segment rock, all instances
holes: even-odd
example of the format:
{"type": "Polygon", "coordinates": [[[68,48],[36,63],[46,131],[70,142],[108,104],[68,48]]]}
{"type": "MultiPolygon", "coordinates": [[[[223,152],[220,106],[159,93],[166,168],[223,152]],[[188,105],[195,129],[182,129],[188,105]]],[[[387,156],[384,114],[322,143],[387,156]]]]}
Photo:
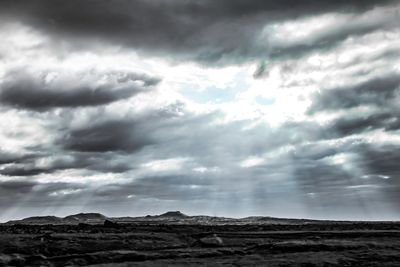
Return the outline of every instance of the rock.
{"type": "Polygon", "coordinates": [[[205,237],[200,239],[199,242],[203,245],[211,247],[219,247],[224,245],[222,238],[218,237],[215,233],[213,236],[205,237]]]}
{"type": "Polygon", "coordinates": [[[104,222],[104,226],[107,227],[117,227],[119,226],[118,223],[108,220],[105,220],[104,222]]]}
{"type": "Polygon", "coordinates": [[[90,227],[92,225],[85,223],[79,223],[78,226],[79,229],[85,229],[90,227]]]}
{"type": "Polygon", "coordinates": [[[43,262],[47,260],[47,257],[41,254],[37,254],[29,256],[26,259],[26,260],[25,264],[30,265],[34,265],[39,262],[43,262]]]}
{"type": "Polygon", "coordinates": [[[18,254],[12,254],[10,255],[0,255],[0,266],[25,266],[25,258],[18,254]]]}
{"type": "Polygon", "coordinates": [[[8,256],[3,255],[0,255],[0,267],[6,266],[6,265],[8,261],[6,258],[8,256]]]}

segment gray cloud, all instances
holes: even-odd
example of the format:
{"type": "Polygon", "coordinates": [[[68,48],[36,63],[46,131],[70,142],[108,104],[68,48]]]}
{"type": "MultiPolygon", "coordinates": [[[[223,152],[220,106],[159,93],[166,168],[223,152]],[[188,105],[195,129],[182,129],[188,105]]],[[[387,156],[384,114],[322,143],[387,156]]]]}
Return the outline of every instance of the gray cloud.
{"type": "Polygon", "coordinates": [[[5,152],[0,151],[0,165],[5,164],[15,163],[19,163],[35,157],[33,154],[21,155],[13,153],[5,152]]]}
{"type": "Polygon", "coordinates": [[[366,179],[368,182],[382,185],[383,193],[388,204],[398,209],[398,204],[400,200],[400,172],[398,167],[398,163],[400,159],[399,146],[391,144],[385,144],[381,145],[377,144],[368,144],[360,147],[358,151],[360,156],[359,166],[367,173],[366,179]]]}
{"type": "MultiPolygon", "coordinates": [[[[79,129],[70,143],[66,140],[61,143],[72,159],[62,159],[54,161],[47,170],[75,168],[106,172],[128,171],[133,170],[149,160],[188,157],[189,161],[177,170],[160,170],[153,174],[146,172],[122,184],[103,185],[96,189],[87,187],[70,195],[48,195],[61,190],[82,189],[72,184],[63,184],[51,186],[38,184],[30,194],[37,204],[49,201],[70,201],[71,205],[79,205],[73,198],[80,199],[90,195],[89,207],[96,207],[100,203],[114,207],[131,203],[146,203],[140,205],[149,205],[146,200],[163,205],[171,200],[177,208],[186,204],[206,199],[220,203],[239,203],[251,206],[260,213],[260,207],[269,208],[269,214],[284,214],[275,209],[279,198],[281,206],[290,206],[293,201],[307,204],[314,216],[326,218],[338,214],[342,216],[362,216],[369,213],[374,207],[378,193],[368,196],[369,188],[374,188],[383,194],[391,186],[397,186],[394,180],[381,179],[377,175],[388,175],[395,179],[397,155],[385,157],[385,153],[390,152],[391,147],[370,147],[363,142],[355,143],[328,144],[320,141],[320,132],[324,128],[316,129],[316,124],[287,123],[270,132],[261,126],[248,130],[241,129],[251,122],[231,122],[222,128],[210,126],[210,116],[196,116],[186,111],[184,116],[175,116],[164,109],[150,121],[147,117],[136,124],[131,121],[122,120],[106,121],[79,129]],[[154,138],[158,141],[144,151],[137,144],[135,130],[142,123],[142,129],[153,129],[146,137],[154,138]],[[250,155],[258,155],[267,159],[265,163],[251,168],[240,168],[239,163],[250,155]],[[354,159],[347,160],[345,165],[334,164],[330,159],[344,153],[354,155],[354,159]],[[220,169],[216,172],[196,172],[191,169],[198,166],[203,166],[211,169],[216,166],[220,169]],[[286,145],[290,145],[292,149],[276,152],[286,145]],[[362,179],[362,175],[376,175],[369,179],[362,179]],[[118,159],[120,154],[128,156],[122,160],[118,159]],[[282,195],[291,196],[282,200],[282,195]],[[341,211],[335,209],[344,205],[341,211]],[[358,173],[358,167],[364,171],[358,173]],[[374,157],[382,157],[381,161],[374,157]]],[[[382,200],[390,204],[396,194],[392,192],[382,200]]],[[[20,187],[29,189],[32,184],[20,187]]],[[[16,194],[11,189],[8,194],[16,194]]],[[[144,207],[135,207],[138,211],[144,207]]]]}
{"type": "Polygon", "coordinates": [[[390,145],[378,145],[374,144],[376,145],[363,146],[360,148],[359,153],[362,158],[361,164],[372,174],[378,174],[385,175],[389,176],[398,183],[400,183],[400,171],[398,167],[398,163],[400,159],[400,154],[398,146],[390,145]]]}
{"type": "Polygon", "coordinates": [[[14,195],[12,194],[16,192],[19,194],[29,193],[32,189],[37,183],[33,182],[25,181],[8,181],[6,182],[1,182],[0,185],[0,191],[2,192],[1,196],[3,196],[6,194],[14,195]]]}
{"type": "Polygon", "coordinates": [[[118,155],[114,153],[90,152],[78,152],[74,151],[69,153],[73,160],[59,160],[54,162],[53,169],[68,169],[72,168],[77,169],[86,169],[98,172],[118,173],[122,173],[135,168],[135,166],[130,162],[122,162],[118,161],[118,155]]]}
{"type": "Polygon", "coordinates": [[[114,121],[108,121],[97,124],[93,124],[86,127],[71,130],[60,142],[65,149],[69,150],[85,152],[102,152],[119,151],[134,152],[152,143],[145,133],[141,128],[140,124],[133,121],[116,120],[114,121]]]}
{"type": "Polygon", "coordinates": [[[202,199],[212,194],[215,190],[212,185],[212,177],[204,177],[194,174],[189,174],[187,175],[170,175],[148,176],[135,180],[128,184],[111,184],[103,187],[96,192],[96,196],[100,198],[113,199],[126,198],[130,196],[134,196],[137,198],[150,198],[164,200],[170,200],[185,201],[198,199],[202,199]]]}
{"type": "Polygon", "coordinates": [[[155,54],[174,55],[182,59],[196,60],[205,63],[241,62],[270,56],[285,56],[322,48],[332,45],[350,36],[365,33],[383,26],[381,21],[377,25],[369,22],[364,25],[351,24],[343,30],[334,29],[326,31],[304,44],[297,44],[275,47],[268,47],[268,40],[263,41],[262,46],[256,41],[264,26],[269,23],[330,12],[360,13],[379,5],[383,5],[397,1],[317,1],[313,0],[300,2],[291,0],[279,1],[263,1],[259,0],[249,1],[241,0],[216,2],[207,0],[200,3],[179,0],[161,1],[145,1],[141,0],[131,1],[122,0],[116,1],[87,1],[83,2],[40,0],[28,3],[21,1],[2,1],[1,9],[5,19],[16,19],[59,38],[76,41],[74,45],[78,47],[86,46],[79,40],[94,41],[100,40],[155,54]]]}
{"type": "Polygon", "coordinates": [[[382,129],[386,131],[394,131],[400,129],[400,122],[398,118],[398,113],[392,112],[393,113],[387,112],[379,113],[380,112],[368,115],[364,115],[348,118],[340,118],[330,123],[324,130],[327,134],[326,137],[334,138],[338,138],[348,136],[354,134],[360,134],[374,130],[378,129],[382,129]]]}
{"type": "Polygon", "coordinates": [[[365,105],[368,105],[382,108],[387,107],[389,102],[397,97],[400,84],[400,77],[396,74],[390,74],[383,77],[378,77],[356,85],[330,89],[325,89],[314,96],[313,103],[308,111],[311,114],[322,111],[335,111],[343,109],[348,109],[365,105]]]}
{"type": "Polygon", "coordinates": [[[8,176],[33,176],[38,174],[45,173],[49,172],[51,170],[44,168],[34,168],[26,167],[13,166],[9,167],[5,167],[4,169],[0,170],[0,174],[8,176]]]}
{"type": "Polygon", "coordinates": [[[46,154],[32,156],[23,158],[9,158],[4,162],[0,162],[0,164],[8,164],[0,170],[0,175],[19,177],[28,176],[34,176],[40,174],[47,174],[70,169],[76,169],[87,170],[97,172],[118,173],[122,173],[135,168],[136,166],[132,165],[132,163],[118,161],[118,155],[114,153],[90,152],[64,151],[63,153],[65,157],[59,157],[58,152],[57,155],[44,155],[46,154]],[[50,159],[51,161],[48,165],[42,166],[39,164],[40,160],[47,160],[50,159]]]}
{"type": "Polygon", "coordinates": [[[100,73],[89,79],[84,77],[80,82],[82,74],[72,75],[68,79],[62,78],[58,78],[54,81],[46,82],[46,76],[52,73],[31,74],[23,70],[9,72],[6,76],[6,81],[0,85],[0,103],[17,108],[44,111],[53,108],[62,107],[67,108],[91,106],[97,106],[111,103],[122,99],[126,99],[138,93],[148,91],[147,87],[158,84],[160,80],[143,74],[129,73],[100,73]],[[96,79],[101,79],[101,76],[110,78],[107,83],[98,85],[96,79]],[[135,84],[138,80],[144,84],[142,85],[135,84]]]}
{"type": "MultiPolygon", "coordinates": [[[[63,190],[67,190],[86,189],[86,185],[81,185],[69,183],[64,183],[60,182],[43,184],[37,182],[25,180],[21,180],[17,181],[0,181],[0,207],[4,208],[7,207],[12,207],[21,205],[33,207],[40,205],[45,205],[53,201],[52,196],[49,194],[59,191],[63,190]]],[[[72,195],[64,195],[61,200],[67,200],[68,198],[75,197],[72,195]]]]}
{"type": "MultiPolygon", "coordinates": [[[[34,63],[31,72],[25,70],[5,71],[0,81],[0,103],[4,106],[0,111],[17,115],[16,130],[0,138],[17,140],[11,143],[15,148],[24,147],[30,154],[0,153],[0,174],[13,182],[0,181],[0,205],[2,209],[26,207],[32,210],[71,206],[90,209],[100,206],[109,211],[122,210],[122,204],[143,214],[145,207],[153,211],[170,206],[192,208],[193,214],[202,202],[209,214],[212,206],[218,212],[242,212],[286,216],[283,210],[290,216],[307,216],[302,207],[315,217],[326,218],[336,215],[360,217],[398,199],[399,191],[397,146],[378,139],[373,145],[362,138],[371,131],[378,129],[389,135],[395,135],[400,128],[397,104],[400,80],[396,73],[388,73],[361,83],[349,84],[373,72],[358,67],[358,76],[348,77],[354,74],[353,66],[359,67],[367,61],[383,61],[397,54],[396,47],[392,46],[374,53],[357,57],[348,62],[330,67],[330,73],[343,66],[349,72],[343,80],[342,87],[328,88],[315,95],[306,120],[294,120],[272,127],[262,119],[221,122],[224,118],[224,112],[195,112],[180,100],[167,106],[158,107],[154,104],[135,107],[136,102],[121,101],[150,90],[161,82],[160,78],[145,74],[113,69],[108,71],[80,70],[66,64],[74,73],[56,69],[35,72],[34,63]],[[84,184],[35,182],[44,174],[45,179],[68,180],[67,170],[82,177],[84,184]],[[345,114],[324,125],[312,120],[313,116],[323,112],[345,114]],[[50,137],[35,147],[32,132],[42,130],[50,137]],[[96,180],[96,176],[105,174],[122,179],[105,182],[96,180]],[[363,107],[369,112],[360,113],[355,109],[363,107]],[[94,182],[85,178],[93,175],[94,182]]],[[[268,69],[270,61],[290,57],[300,61],[284,62],[288,76],[310,68],[302,68],[301,57],[310,52],[332,49],[346,39],[393,27],[397,17],[366,20],[359,20],[358,16],[375,7],[397,1],[255,1],[231,0],[194,2],[177,0],[97,1],[60,1],[41,0],[25,2],[8,0],[0,2],[1,21],[18,21],[39,31],[52,40],[54,46],[69,54],[75,48],[97,53],[96,48],[102,49],[111,44],[120,53],[119,47],[148,55],[215,64],[222,63],[240,63],[256,59],[263,62],[254,77],[261,77],[268,69]],[[274,43],[268,36],[260,36],[265,26],[325,14],[329,12],[347,13],[347,22],[314,32],[307,38],[274,43]]],[[[326,71],[323,66],[317,66],[312,71],[326,71]]],[[[166,86],[176,82],[168,79],[166,86]]]]}
{"type": "Polygon", "coordinates": [[[366,20],[357,21],[357,16],[350,16],[345,20],[337,19],[336,25],[331,25],[333,26],[323,28],[323,30],[317,31],[306,38],[292,42],[288,39],[284,43],[272,44],[269,57],[272,59],[298,58],[315,51],[326,51],[336,47],[345,40],[351,37],[352,38],[370,33],[379,30],[392,29],[396,27],[400,21],[400,16],[397,14],[393,16],[384,16],[384,14],[379,18],[373,18],[366,20]]]}

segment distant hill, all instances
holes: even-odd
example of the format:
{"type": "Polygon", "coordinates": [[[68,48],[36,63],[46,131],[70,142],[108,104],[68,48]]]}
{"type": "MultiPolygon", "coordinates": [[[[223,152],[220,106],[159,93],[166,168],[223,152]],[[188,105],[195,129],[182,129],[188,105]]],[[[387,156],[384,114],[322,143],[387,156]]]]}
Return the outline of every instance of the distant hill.
{"type": "Polygon", "coordinates": [[[108,218],[104,215],[99,213],[80,213],[78,214],[66,216],[66,217],[62,219],[65,220],[75,222],[83,222],[85,223],[93,221],[103,221],[108,218]]]}
{"type": "Polygon", "coordinates": [[[166,217],[183,218],[187,217],[189,216],[182,213],[179,211],[169,211],[160,215],[157,216],[160,217],[166,217]]]}
{"type": "Polygon", "coordinates": [[[101,214],[97,213],[78,213],[80,214],[70,215],[63,218],[52,216],[37,216],[25,218],[21,220],[15,220],[7,222],[7,224],[14,224],[33,225],[56,224],[76,224],[83,223],[100,224],[104,222],[107,218],[107,217],[101,214]]]}
{"type": "Polygon", "coordinates": [[[63,218],[52,216],[39,216],[31,217],[20,220],[9,221],[5,224],[36,225],[44,225],[48,224],[59,225],[74,225],[82,223],[87,224],[103,224],[107,220],[120,224],[127,224],[131,223],[142,224],[175,224],[198,225],[257,225],[276,224],[285,225],[302,224],[327,222],[329,221],[324,221],[301,219],[289,219],[269,217],[257,216],[242,218],[238,219],[221,217],[205,216],[189,216],[179,211],[169,211],[160,215],[150,215],[139,217],[108,217],[99,213],[81,213],[67,216],[63,218]]]}
{"type": "Polygon", "coordinates": [[[33,217],[25,218],[21,220],[10,221],[7,223],[12,224],[57,224],[61,223],[63,219],[59,217],[53,216],[37,216],[33,217]]]}

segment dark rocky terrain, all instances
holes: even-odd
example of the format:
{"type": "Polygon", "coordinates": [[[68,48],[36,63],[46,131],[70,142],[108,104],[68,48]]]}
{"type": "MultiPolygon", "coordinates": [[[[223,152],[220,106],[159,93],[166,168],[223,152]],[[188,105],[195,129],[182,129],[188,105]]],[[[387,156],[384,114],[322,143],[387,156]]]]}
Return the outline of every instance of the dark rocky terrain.
{"type": "Polygon", "coordinates": [[[236,219],[202,216],[188,216],[179,212],[169,212],[156,216],[111,218],[95,213],[70,215],[64,218],[51,216],[27,218],[19,221],[12,221],[0,225],[0,266],[142,266],[400,266],[400,222],[364,222],[281,219],[266,217],[252,217],[236,219]]]}

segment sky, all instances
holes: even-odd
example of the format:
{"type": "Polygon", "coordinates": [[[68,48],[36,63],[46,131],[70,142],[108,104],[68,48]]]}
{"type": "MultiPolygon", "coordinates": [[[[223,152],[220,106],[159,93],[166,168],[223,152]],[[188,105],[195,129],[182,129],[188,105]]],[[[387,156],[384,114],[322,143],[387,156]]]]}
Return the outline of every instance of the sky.
{"type": "Polygon", "coordinates": [[[372,0],[358,1],[296,0],[131,0],[68,0],[1,0],[0,9],[0,222],[35,215],[65,215],[81,212],[100,212],[109,216],[137,216],[175,210],[191,215],[202,214],[219,216],[242,217],[255,215],[298,218],[376,220],[400,220],[400,1],[372,0]]]}

